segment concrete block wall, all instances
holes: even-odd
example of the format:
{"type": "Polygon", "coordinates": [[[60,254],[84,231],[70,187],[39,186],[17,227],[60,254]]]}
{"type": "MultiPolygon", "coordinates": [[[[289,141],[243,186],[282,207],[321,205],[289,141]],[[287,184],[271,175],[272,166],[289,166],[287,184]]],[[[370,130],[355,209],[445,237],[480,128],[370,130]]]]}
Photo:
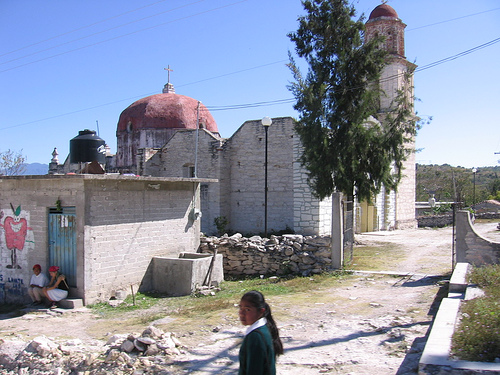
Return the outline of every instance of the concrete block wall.
{"type": "Polygon", "coordinates": [[[85,289],[86,303],[108,299],[116,290],[129,289],[132,284],[137,290],[141,284],[144,290],[150,289],[149,280],[145,276],[154,256],[174,256],[182,252],[195,252],[198,246],[196,235],[199,231],[199,221],[194,221],[190,218],[194,206],[192,184],[187,182],[175,184],[154,181],[150,182],[125,181],[118,183],[104,180],[88,182],[86,188],[89,211],[85,229],[85,289]]]}
{"type": "Polygon", "coordinates": [[[59,179],[43,179],[26,177],[0,177],[0,303],[24,303],[30,301],[27,292],[34,264],[40,264],[44,273],[48,275],[49,262],[48,249],[48,209],[56,206],[56,201],[60,200],[64,206],[80,206],[83,193],[83,185],[77,181],[69,179],[63,188],[59,179]],[[23,237],[25,241],[17,242],[16,259],[17,264],[12,267],[12,257],[13,250],[9,249],[6,239],[6,228],[9,224],[8,216],[17,221],[18,225],[26,226],[26,231],[22,229],[18,232],[17,239],[23,237]],[[16,209],[20,205],[21,213],[17,218],[12,210],[11,205],[16,209]]]}
{"type": "Polygon", "coordinates": [[[86,304],[109,298],[117,290],[125,288],[130,289],[130,285],[149,287],[148,271],[153,257],[159,255],[175,256],[181,252],[195,252],[199,244],[199,220],[194,220],[193,209],[199,209],[198,185],[204,180],[190,180],[94,175],[82,175],[64,176],[52,175],[48,176],[0,177],[0,303],[29,302],[27,292],[33,264],[40,264],[44,273],[49,268],[48,219],[49,210],[60,204],[64,207],[74,207],[76,214],[76,288],[71,289],[72,297],[84,298],[86,304]],[[23,246],[17,250],[17,263],[15,267],[10,264],[12,251],[8,247],[4,227],[15,217],[11,205],[15,208],[21,205],[21,211],[17,218],[25,228],[23,246]]]}
{"type": "Polygon", "coordinates": [[[214,222],[215,217],[223,216],[220,197],[225,195],[221,191],[225,185],[225,174],[227,170],[226,161],[223,156],[225,143],[223,139],[204,129],[200,129],[198,133],[194,130],[185,130],[177,131],[164,147],[148,163],[146,172],[154,176],[169,177],[192,177],[189,173],[196,165],[196,176],[202,178],[216,179],[219,181],[206,183],[201,197],[202,229],[206,234],[216,234],[216,229],[214,222]],[[196,152],[196,142],[198,138],[198,149],[196,152]]]}

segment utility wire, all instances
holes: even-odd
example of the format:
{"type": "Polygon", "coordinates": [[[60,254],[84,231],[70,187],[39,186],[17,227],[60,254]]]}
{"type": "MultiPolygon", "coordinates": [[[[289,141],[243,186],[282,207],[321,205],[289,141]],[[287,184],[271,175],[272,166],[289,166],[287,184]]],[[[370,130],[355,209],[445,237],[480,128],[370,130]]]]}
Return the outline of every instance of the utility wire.
{"type": "MultiPolygon", "coordinates": [[[[283,99],[271,101],[254,103],[240,104],[221,106],[205,106],[212,111],[233,110],[275,105],[292,103],[296,98],[289,98],[287,99],[283,99]]],[[[500,42],[500,38],[497,38],[490,41],[452,56],[448,57],[420,67],[414,71],[417,72],[431,68],[444,63],[449,62],[500,42]]],[[[47,120],[61,117],[114,104],[125,101],[129,101],[137,98],[141,98],[147,95],[140,95],[107,103],[69,112],[66,113],[24,123],[1,128],[0,130],[4,130],[31,124],[47,120]]],[[[282,60],[266,64],[233,72],[193,82],[178,86],[181,87],[207,81],[247,71],[272,65],[274,64],[286,62],[288,60],[282,60]]],[[[386,78],[384,81],[390,80],[396,78],[401,75],[394,75],[386,78]]],[[[234,5],[235,3],[229,5],[234,5]]]]}
{"type": "MultiPolygon", "coordinates": [[[[292,103],[296,98],[288,98],[273,101],[252,103],[221,106],[206,106],[213,111],[232,110],[274,105],[292,103]]],[[[426,65],[416,69],[416,73],[456,59],[490,46],[499,42],[500,38],[496,38],[491,41],[457,54],[426,65]]],[[[123,99],[87,108],[45,118],[6,127],[0,128],[0,130],[4,130],[31,124],[47,120],[61,117],[114,104],[125,101],[129,101],[137,98],[141,98],[149,95],[141,95],[131,98],[123,99]]],[[[273,63],[265,64],[255,67],[229,73],[222,75],[178,86],[180,87],[219,78],[225,76],[236,74],[246,71],[275,64],[284,62],[286,60],[282,60],[273,63]]],[[[385,81],[398,77],[400,75],[394,75],[385,79],[385,81]]]]}
{"type": "MultiPolygon", "coordinates": [[[[158,16],[162,14],[169,13],[194,4],[201,2],[206,0],[200,0],[195,2],[187,4],[162,12],[149,16],[145,17],[116,26],[97,32],[75,39],[41,50],[19,57],[9,60],[0,63],[2,65],[19,60],[45,52],[56,48],[82,40],[110,31],[123,27],[154,17],[158,16]]],[[[41,61],[50,58],[75,51],[83,48],[87,48],[94,45],[102,43],[135,33],[150,29],[151,28],[160,26],[165,24],[159,25],[136,31],[132,33],[126,34],[110,39],[105,40],[98,42],[79,48],[67,51],[63,53],[58,54],[39,60],[33,61],[36,62],[41,61]]],[[[34,62],[31,62],[20,66],[25,66],[34,62]]],[[[178,21],[174,20],[167,23],[178,21]]],[[[199,15],[196,14],[192,16],[199,15]]],[[[18,68],[15,67],[11,69],[18,68]]]]}
{"type": "Polygon", "coordinates": [[[463,16],[447,20],[434,23],[417,27],[411,28],[406,30],[408,33],[408,31],[412,31],[420,29],[437,25],[454,21],[466,18],[471,17],[482,14],[498,10],[500,10],[500,8],[495,8],[493,9],[492,9],[476,13],[463,16]]]}
{"type": "MultiPolygon", "coordinates": [[[[34,46],[65,36],[91,27],[123,16],[163,2],[168,0],[161,0],[154,3],[140,7],[117,15],[98,21],[88,25],[84,26],[78,28],[46,39],[36,42],[6,53],[0,55],[2,57],[34,46]]],[[[201,0],[197,2],[205,1],[206,0],[201,0]]],[[[186,5],[191,5],[190,3],[186,5]]]]}
{"type": "Polygon", "coordinates": [[[236,2],[207,10],[193,14],[156,25],[148,27],[128,33],[90,44],[70,50],[56,54],[50,56],[26,63],[19,65],[6,69],[0,71],[2,73],[22,67],[46,60],[80,50],[121,38],[149,30],[172,23],[215,11],[235,5],[249,0],[241,0],[236,2]]]}

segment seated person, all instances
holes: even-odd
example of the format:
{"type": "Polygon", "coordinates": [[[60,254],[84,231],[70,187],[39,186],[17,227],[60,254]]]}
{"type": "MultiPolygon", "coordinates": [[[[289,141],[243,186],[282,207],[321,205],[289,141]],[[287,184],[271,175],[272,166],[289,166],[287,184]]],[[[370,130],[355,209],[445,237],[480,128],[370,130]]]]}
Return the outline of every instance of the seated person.
{"type": "Polygon", "coordinates": [[[41,267],[38,263],[33,266],[33,274],[30,280],[30,284],[28,288],[28,293],[32,300],[32,305],[35,306],[42,304],[42,300],[45,296],[43,292],[43,287],[47,286],[48,280],[45,274],[41,273],[41,267]]]}
{"type": "Polygon", "coordinates": [[[45,295],[50,303],[50,308],[52,309],[57,307],[57,302],[64,299],[68,296],[69,287],[65,280],[65,276],[59,272],[60,268],[57,266],[52,266],[49,268],[50,280],[48,286],[43,289],[45,295]]]}

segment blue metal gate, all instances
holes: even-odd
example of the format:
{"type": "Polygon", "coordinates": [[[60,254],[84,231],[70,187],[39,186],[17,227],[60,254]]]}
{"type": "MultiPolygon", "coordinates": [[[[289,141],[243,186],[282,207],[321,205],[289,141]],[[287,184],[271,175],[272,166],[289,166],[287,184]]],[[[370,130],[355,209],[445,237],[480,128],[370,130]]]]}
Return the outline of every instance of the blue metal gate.
{"type": "Polygon", "coordinates": [[[48,222],[49,226],[48,232],[49,254],[49,266],[59,266],[62,272],[66,277],[66,281],[70,287],[76,287],[76,214],[75,207],[64,207],[60,210],[50,209],[48,222]]]}

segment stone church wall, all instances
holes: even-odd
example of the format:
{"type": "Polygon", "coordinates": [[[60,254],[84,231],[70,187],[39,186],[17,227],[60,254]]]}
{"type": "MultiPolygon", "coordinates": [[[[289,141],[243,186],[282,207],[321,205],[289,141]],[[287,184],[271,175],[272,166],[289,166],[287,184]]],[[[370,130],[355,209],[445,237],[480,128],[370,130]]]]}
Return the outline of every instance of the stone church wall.
{"type": "Polygon", "coordinates": [[[295,134],[293,145],[294,154],[293,157],[293,182],[294,191],[293,195],[294,203],[294,229],[296,233],[300,233],[304,235],[329,235],[331,232],[332,208],[331,198],[327,198],[322,201],[320,201],[312,195],[311,189],[307,181],[307,170],[301,165],[300,158],[302,151],[302,147],[299,136],[295,134]]]}
{"type": "Polygon", "coordinates": [[[404,163],[403,177],[398,187],[396,194],[396,229],[413,229],[417,227],[417,221],[415,217],[416,176],[415,159],[415,152],[412,152],[404,163]]]}
{"type": "MultiPolygon", "coordinates": [[[[229,219],[229,228],[244,233],[264,233],[264,193],[265,185],[264,181],[265,169],[265,131],[260,120],[245,122],[229,140],[228,153],[230,168],[230,189],[231,199],[229,219]]],[[[292,118],[275,118],[268,131],[268,231],[277,231],[287,228],[293,228],[293,149],[290,144],[294,136],[292,118]]]]}
{"type": "Polygon", "coordinates": [[[195,166],[197,177],[204,178],[217,179],[219,182],[209,182],[201,185],[201,196],[202,228],[208,234],[216,234],[214,222],[215,217],[223,216],[220,198],[228,195],[224,192],[227,184],[228,174],[227,160],[224,156],[224,143],[222,139],[201,128],[198,133],[194,130],[178,130],[165,146],[148,162],[147,171],[152,175],[166,177],[193,177],[195,166]],[[198,150],[196,150],[196,140],[198,136],[198,150]]]}
{"type": "Polygon", "coordinates": [[[256,236],[249,238],[244,237],[240,234],[236,234],[230,237],[202,237],[200,244],[200,252],[213,254],[215,250],[223,256],[223,266],[225,275],[237,277],[251,275],[284,275],[289,274],[308,275],[331,270],[331,240],[329,236],[310,236],[294,235],[272,236],[269,240],[256,236]]]}

